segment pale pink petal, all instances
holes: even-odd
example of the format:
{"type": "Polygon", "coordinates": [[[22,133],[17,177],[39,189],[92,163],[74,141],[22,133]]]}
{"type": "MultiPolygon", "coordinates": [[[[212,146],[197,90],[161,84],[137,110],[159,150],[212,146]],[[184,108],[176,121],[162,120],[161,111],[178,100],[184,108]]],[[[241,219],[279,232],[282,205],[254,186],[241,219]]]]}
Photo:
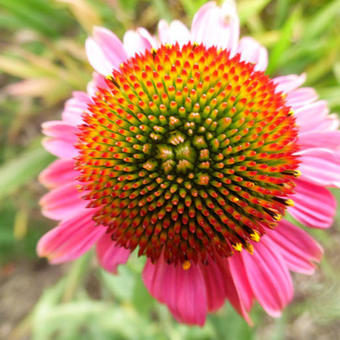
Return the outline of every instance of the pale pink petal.
{"type": "Polygon", "coordinates": [[[294,206],[288,208],[288,212],[295,218],[302,223],[310,227],[319,228],[327,228],[332,225],[334,216],[336,211],[336,201],[331,193],[326,188],[301,180],[296,180],[295,194],[291,197],[294,202],[294,206]]]}
{"type": "Polygon", "coordinates": [[[292,74],[290,75],[277,77],[272,79],[275,85],[276,83],[276,92],[282,92],[287,94],[288,93],[296,89],[302,85],[305,81],[306,79],[306,75],[304,74],[298,75],[292,74]]]}
{"type": "Polygon", "coordinates": [[[44,134],[51,138],[46,138],[42,141],[43,145],[48,151],[61,158],[65,158],[67,159],[76,156],[78,150],[73,146],[77,141],[77,135],[76,137],[77,130],[74,126],[68,123],[61,121],[50,121],[42,124],[42,129],[44,134]]]}
{"type": "Polygon", "coordinates": [[[208,310],[207,303],[206,289],[203,275],[198,265],[192,264],[188,270],[184,270],[180,265],[167,264],[162,257],[154,264],[148,259],[143,272],[143,280],[151,295],[161,302],[166,304],[177,320],[189,324],[203,325],[205,321],[206,315],[208,310]]]}
{"type": "Polygon", "coordinates": [[[129,29],[124,35],[123,41],[125,49],[126,50],[129,57],[133,57],[136,53],[142,53],[146,50],[150,50],[153,47],[157,47],[156,42],[152,36],[150,35],[148,31],[143,28],[139,28],[135,31],[129,29]]]}
{"type": "Polygon", "coordinates": [[[72,182],[57,188],[50,191],[41,198],[40,203],[42,207],[42,212],[45,216],[55,220],[65,220],[78,214],[78,212],[84,210],[87,204],[87,202],[80,197],[84,194],[76,189],[77,182],[72,182]]]}
{"type": "Polygon", "coordinates": [[[83,112],[87,109],[88,105],[92,102],[90,98],[87,93],[79,91],[76,91],[72,93],[72,98],[66,101],[65,105],[64,110],[62,113],[62,117],[63,121],[75,126],[82,124],[82,116],[83,112]]]}
{"type": "Polygon", "coordinates": [[[181,22],[177,20],[171,21],[170,25],[164,20],[160,20],[159,24],[158,25],[158,29],[159,39],[162,44],[171,43],[169,44],[174,44],[178,41],[179,46],[183,46],[185,44],[190,41],[190,33],[187,27],[181,22]]]}
{"type": "Polygon", "coordinates": [[[131,253],[131,251],[122,247],[118,246],[111,238],[110,234],[106,234],[102,236],[96,245],[96,249],[98,260],[101,266],[106,270],[112,273],[116,274],[118,265],[126,263],[131,253]]]}
{"type": "Polygon", "coordinates": [[[74,170],[74,160],[71,159],[67,160],[58,159],[52,163],[44,170],[40,173],[39,177],[39,181],[47,187],[51,188],[63,185],[72,182],[79,176],[79,172],[74,170]]]}
{"type": "Polygon", "coordinates": [[[340,145],[340,131],[338,130],[336,131],[313,131],[300,133],[298,139],[299,137],[299,144],[302,149],[309,148],[318,147],[334,149],[339,149],[340,145]]]}
{"type": "Polygon", "coordinates": [[[273,231],[269,231],[265,237],[267,244],[269,240],[277,246],[272,245],[273,249],[277,249],[280,253],[286,263],[288,268],[293,271],[305,274],[312,274],[315,269],[315,262],[320,262],[323,252],[321,247],[310,235],[300,228],[285,220],[281,220],[273,231]]]}
{"type": "Polygon", "coordinates": [[[267,313],[273,317],[279,317],[283,308],[291,301],[293,294],[293,287],[291,277],[285,263],[280,254],[277,253],[265,244],[265,238],[262,238],[260,243],[256,243],[253,256],[243,250],[241,254],[246,274],[254,295],[257,300],[267,313]]]}
{"type": "Polygon", "coordinates": [[[305,87],[307,88],[300,88],[296,90],[289,92],[286,98],[287,105],[292,107],[293,111],[304,106],[318,99],[318,96],[316,92],[313,88],[309,88],[305,87]]]}
{"type": "Polygon", "coordinates": [[[323,186],[340,186],[340,153],[330,149],[322,148],[312,148],[303,150],[298,153],[300,157],[301,165],[300,163],[299,169],[302,174],[302,178],[315,184],[323,186]]]}
{"type": "Polygon", "coordinates": [[[99,88],[104,89],[108,86],[107,85],[105,79],[102,75],[97,73],[98,72],[93,72],[93,76],[91,81],[88,83],[87,90],[88,93],[91,98],[95,96],[99,88]]]}
{"type": "Polygon", "coordinates": [[[192,41],[199,43],[203,43],[206,47],[215,46],[221,48],[230,50],[232,56],[233,56],[237,48],[239,37],[239,18],[238,18],[235,6],[232,1],[225,1],[220,9],[215,2],[209,2],[201,7],[198,12],[194,16],[191,29],[192,41]]]}
{"type": "Polygon", "coordinates": [[[256,41],[256,40],[250,37],[243,37],[240,41],[238,47],[237,52],[241,54],[241,61],[244,61],[255,64],[255,71],[265,71],[267,67],[268,63],[268,56],[267,49],[256,41]]]}
{"type": "Polygon", "coordinates": [[[117,36],[112,32],[102,27],[95,27],[93,33],[93,38],[88,38],[86,41],[86,50],[89,61],[93,68],[99,73],[103,75],[107,75],[112,73],[113,69],[118,69],[120,64],[125,61],[128,57],[124,48],[124,46],[117,36]]]}
{"type": "Polygon", "coordinates": [[[39,256],[48,258],[51,264],[55,264],[70,261],[76,259],[90,249],[95,242],[102,237],[106,230],[106,228],[102,226],[97,226],[92,219],[93,215],[93,210],[82,210],[78,215],[61,223],[61,224],[44,235],[40,240],[37,247],[37,252],[39,256]]]}

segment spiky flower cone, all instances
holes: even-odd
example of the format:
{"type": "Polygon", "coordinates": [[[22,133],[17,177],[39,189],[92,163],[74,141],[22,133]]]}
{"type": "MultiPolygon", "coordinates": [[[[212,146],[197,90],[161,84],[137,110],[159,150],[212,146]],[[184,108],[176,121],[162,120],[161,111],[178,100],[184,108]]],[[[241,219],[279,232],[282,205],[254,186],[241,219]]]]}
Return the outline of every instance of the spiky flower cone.
{"type": "Polygon", "coordinates": [[[329,114],[326,103],[318,100],[312,88],[300,88],[306,77],[293,75],[271,79],[264,74],[267,64],[267,50],[250,37],[239,38],[239,22],[232,0],[226,0],[220,9],[213,1],[205,4],[194,17],[190,32],[180,21],[160,22],[158,41],[142,28],[125,33],[123,43],[111,32],[103,28],[95,28],[93,36],[86,41],[87,55],[96,72],[87,92],[75,92],[65,106],[61,121],[47,122],[42,127],[48,137],[44,142],[45,148],[59,157],[40,176],[41,181],[52,190],[40,200],[45,216],[61,221],[58,226],[43,236],[38,245],[38,255],[48,257],[51,263],[59,263],[75,259],[95,245],[99,264],[109,271],[116,274],[118,265],[126,262],[134,249],[147,257],[142,279],[150,293],[161,302],[166,304],[178,321],[203,326],[207,313],[219,309],[226,300],[251,324],[249,313],[255,299],[272,317],[277,317],[293,297],[293,287],[289,270],[311,275],[322,254],[322,248],[302,229],[281,218],[287,212],[307,227],[328,228],[332,223],[335,212],[335,200],[325,186],[340,186],[340,133],[336,116],[329,114]]]}
{"type": "Polygon", "coordinates": [[[107,88],[99,90],[84,117],[85,124],[80,127],[77,163],[83,190],[87,192],[84,198],[91,201],[88,206],[100,208],[93,217],[98,224],[108,226],[112,239],[122,246],[133,250],[138,246],[138,255],[145,254],[155,262],[163,251],[167,263],[182,263],[186,268],[192,260],[206,262],[207,253],[213,259],[216,253],[226,258],[243,247],[252,253],[251,239],[258,241],[268,227],[274,227],[290,202],[286,197],[293,192],[294,184],[292,180],[297,168],[297,157],[293,155],[297,150],[295,120],[281,93],[275,93],[275,84],[261,72],[255,72],[253,64],[240,62],[240,55],[230,58],[227,51],[189,43],[181,48],[177,45],[164,45],[159,48],[131,58],[107,79],[107,88]]]}

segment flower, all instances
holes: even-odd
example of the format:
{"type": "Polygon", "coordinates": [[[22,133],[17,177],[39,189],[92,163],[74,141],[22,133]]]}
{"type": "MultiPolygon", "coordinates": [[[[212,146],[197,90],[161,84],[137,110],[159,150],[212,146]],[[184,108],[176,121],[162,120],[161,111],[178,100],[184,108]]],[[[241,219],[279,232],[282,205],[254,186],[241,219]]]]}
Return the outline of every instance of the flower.
{"type": "Polygon", "coordinates": [[[38,255],[47,257],[52,264],[74,260],[95,245],[99,262],[108,271],[116,273],[118,265],[126,262],[134,249],[147,258],[142,278],[151,295],[166,304],[177,320],[184,323],[203,325],[207,314],[220,308],[227,299],[249,324],[249,313],[255,300],[273,317],[277,317],[292,298],[293,288],[290,271],[312,274],[322,254],[322,247],[304,231],[281,217],[287,212],[307,227],[326,228],[331,225],[335,211],[335,199],[324,186],[340,186],[340,135],[337,118],[329,113],[325,102],[320,101],[312,88],[301,88],[306,76],[291,75],[270,79],[265,73],[267,62],[267,50],[250,37],[239,38],[239,22],[233,2],[226,1],[220,8],[213,2],[206,3],[196,14],[190,31],[179,21],[159,22],[157,39],[142,28],[126,32],[122,43],[111,31],[98,27],[86,42],[87,55],[95,72],[86,92],[75,92],[65,106],[61,121],[44,122],[43,131],[48,136],[44,141],[45,148],[58,157],[40,176],[40,181],[52,190],[41,199],[42,211],[47,217],[60,221],[58,226],[43,236],[38,245],[38,255]]]}

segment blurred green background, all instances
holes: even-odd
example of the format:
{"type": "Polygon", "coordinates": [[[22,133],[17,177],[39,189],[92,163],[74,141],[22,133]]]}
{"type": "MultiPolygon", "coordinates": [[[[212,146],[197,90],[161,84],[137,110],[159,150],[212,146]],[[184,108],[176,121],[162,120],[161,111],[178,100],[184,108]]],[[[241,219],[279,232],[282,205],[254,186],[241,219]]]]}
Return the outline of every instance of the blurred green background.
{"type": "MultiPolygon", "coordinates": [[[[44,121],[59,118],[65,101],[73,90],[84,90],[92,72],[84,52],[84,41],[94,25],[102,25],[113,30],[121,38],[127,29],[143,26],[155,34],[158,19],[180,19],[189,26],[194,13],[206,1],[199,0],[0,0],[0,224],[0,339],[242,339],[340,339],[340,244],[339,221],[331,230],[312,232],[325,248],[325,256],[315,276],[294,275],[296,289],[294,302],[285,310],[282,319],[268,318],[257,305],[251,314],[256,326],[251,328],[227,305],[215,315],[210,315],[204,328],[184,326],[174,322],[166,308],[150,298],[139,277],[144,259],[133,258],[127,265],[119,269],[119,276],[112,276],[99,269],[90,253],[72,264],[54,267],[35,256],[35,245],[40,236],[54,224],[41,216],[38,201],[45,191],[37,180],[37,175],[54,158],[41,148],[40,124],[44,121]]],[[[340,112],[340,0],[237,0],[243,33],[254,37],[269,49],[270,60],[268,72],[271,76],[307,72],[307,85],[316,88],[321,98],[327,100],[332,112],[340,112]]]]}

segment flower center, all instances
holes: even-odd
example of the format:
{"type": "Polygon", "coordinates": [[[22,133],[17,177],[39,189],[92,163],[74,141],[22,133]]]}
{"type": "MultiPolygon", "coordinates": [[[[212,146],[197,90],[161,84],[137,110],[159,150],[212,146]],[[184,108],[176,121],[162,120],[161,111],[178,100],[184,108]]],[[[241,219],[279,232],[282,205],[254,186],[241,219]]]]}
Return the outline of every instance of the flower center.
{"type": "Polygon", "coordinates": [[[121,246],[133,250],[138,246],[140,255],[144,254],[154,261],[162,254],[169,263],[181,263],[186,269],[191,261],[206,261],[207,255],[213,258],[217,255],[227,257],[243,247],[252,252],[252,241],[258,241],[268,228],[273,228],[292,200],[287,199],[293,191],[298,161],[294,154],[297,150],[295,120],[281,93],[275,93],[275,85],[263,72],[254,72],[254,65],[240,61],[240,55],[230,58],[227,51],[189,43],[182,47],[163,45],[157,50],[147,51],[128,60],[107,79],[107,88],[99,89],[84,117],[84,123],[80,128],[78,147],[77,168],[80,172],[81,189],[85,192],[84,199],[89,200],[89,207],[97,208],[94,219],[98,224],[106,225],[113,240],[121,246]]]}

